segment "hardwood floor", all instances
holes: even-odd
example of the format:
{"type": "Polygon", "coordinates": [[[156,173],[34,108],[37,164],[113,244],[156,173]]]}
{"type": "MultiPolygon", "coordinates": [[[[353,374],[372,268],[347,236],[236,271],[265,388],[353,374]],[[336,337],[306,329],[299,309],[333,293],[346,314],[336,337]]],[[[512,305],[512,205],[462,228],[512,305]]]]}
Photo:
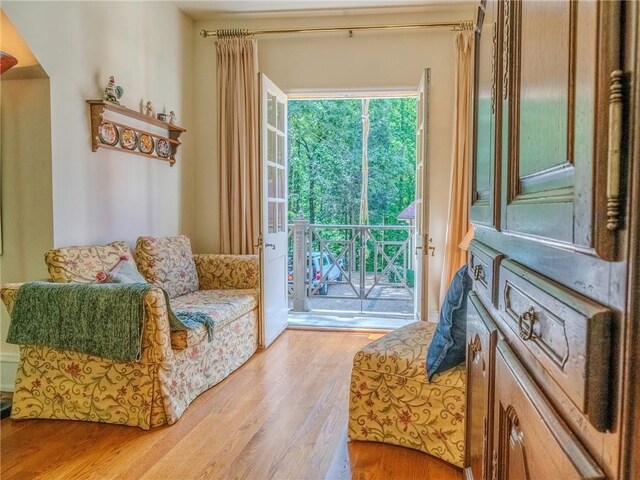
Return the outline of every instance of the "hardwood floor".
{"type": "Polygon", "coordinates": [[[203,479],[380,479],[462,480],[460,470],[425,454],[413,450],[370,442],[347,442],[347,420],[349,379],[353,354],[363,345],[371,341],[368,334],[288,330],[267,351],[260,351],[244,366],[224,381],[198,397],[176,424],[145,431],[136,428],[81,422],[40,420],[16,421],[5,419],[0,422],[0,475],[3,480],[36,478],[203,479]]]}

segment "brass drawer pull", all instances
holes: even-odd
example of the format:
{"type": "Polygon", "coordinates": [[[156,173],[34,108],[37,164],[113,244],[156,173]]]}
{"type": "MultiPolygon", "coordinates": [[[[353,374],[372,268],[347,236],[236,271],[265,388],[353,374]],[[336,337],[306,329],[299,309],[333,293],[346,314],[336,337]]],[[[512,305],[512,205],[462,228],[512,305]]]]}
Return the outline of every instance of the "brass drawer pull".
{"type": "Polygon", "coordinates": [[[518,321],[519,331],[520,329],[519,335],[522,340],[526,341],[531,339],[533,335],[533,330],[534,324],[537,319],[534,307],[530,307],[529,310],[519,316],[518,321]]]}
{"type": "Polygon", "coordinates": [[[473,271],[473,277],[476,281],[480,279],[482,275],[483,271],[482,265],[478,264],[474,266],[473,271]]]}

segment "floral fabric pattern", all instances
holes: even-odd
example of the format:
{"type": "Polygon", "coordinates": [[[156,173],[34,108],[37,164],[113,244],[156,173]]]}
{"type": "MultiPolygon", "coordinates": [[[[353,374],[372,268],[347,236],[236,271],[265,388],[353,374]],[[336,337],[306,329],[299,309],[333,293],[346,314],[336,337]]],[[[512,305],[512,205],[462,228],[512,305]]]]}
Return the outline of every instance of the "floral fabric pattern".
{"type": "Polygon", "coordinates": [[[194,259],[201,290],[222,289],[259,289],[259,260],[257,255],[235,255],[213,254],[194,254],[194,259]]]}
{"type": "Polygon", "coordinates": [[[148,282],[161,287],[168,293],[170,299],[193,292],[198,291],[198,279],[192,253],[189,237],[182,236],[161,238],[151,237],[140,237],[136,242],[135,257],[139,272],[145,277],[148,282]]]}
{"type": "Polygon", "coordinates": [[[132,259],[131,251],[126,242],[119,241],[102,246],[80,246],[52,249],[45,253],[45,260],[51,279],[55,282],[66,283],[70,282],[83,283],[91,283],[99,281],[100,276],[114,268],[123,258],[132,259]]]}
{"type": "Polygon", "coordinates": [[[435,456],[462,468],[464,452],[465,365],[457,366],[434,377],[431,383],[427,382],[425,364],[426,353],[436,327],[435,323],[415,322],[390,333],[367,345],[354,356],[350,389],[349,438],[356,440],[375,441],[413,448],[435,456]]]}
{"type": "Polygon", "coordinates": [[[71,351],[39,347],[21,346],[19,367],[17,373],[11,416],[15,419],[41,418],[78,420],[120,424],[149,429],[151,421],[151,413],[154,384],[154,364],[134,363],[119,363],[71,351]]]}
{"type": "Polygon", "coordinates": [[[258,328],[257,311],[253,310],[235,321],[226,325],[220,329],[216,329],[212,342],[206,341],[175,354],[173,362],[160,365],[159,372],[159,384],[165,411],[166,418],[163,423],[173,424],[183,413],[191,402],[200,394],[221,381],[247,361],[257,349],[258,328]]]}
{"type": "MultiPolygon", "coordinates": [[[[123,363],[81,353],[44,347],[21,346],[12,410],[12,419],[48,418],[90,421],[135,426],[145,429],[176,422],[191,402],[200,394],[223,379],[249,359],[257,349],[258,335],[257,292],[253,289],[200,292],[184,299],[185,308],[199,309],[196,302],[203,300],[205,309],[223,308],[227,316],[218,324],[212,341],[188,343],[179,351],[173,349],[165,296],[160,288],[152,288],[145,297],[145,320],[142,341],[141,359],[137,362],[123,363]]],[[[107,254],[108,259],[92,269],[82,262],[83,267],[78,270],[62,269],[56,270],[62,282],[75,278],[90,278],[93,273],[109,269],[112,254],[107,254]],[[72,276],[82,271],[79,277],[72,276]]],[[[20,284],[6,284],[0,290],[0,297],[11,315],[20,284]]],[[[113,267],[123,254],[121,250],[113,254],[113,267]]],[[[65,262],[60,255],[58,262],[65,262]]]]}
{"type": "MultiPolygon", "coordinates": [[[[232,290],[202,290],[175,298],[171,303],[173,311],[189,311],[205,313],[214,320],[215,326],[214,335],[221,328],[230,322],[258,307],[258,290],[250,289],[243,290],[236,289],[232,290]]],[[[207,326],[203,325],[195,329],[174,331],[171,332],[171,345],[174,350],[182,350],[198,344],[208,338],[207,326]]]]}

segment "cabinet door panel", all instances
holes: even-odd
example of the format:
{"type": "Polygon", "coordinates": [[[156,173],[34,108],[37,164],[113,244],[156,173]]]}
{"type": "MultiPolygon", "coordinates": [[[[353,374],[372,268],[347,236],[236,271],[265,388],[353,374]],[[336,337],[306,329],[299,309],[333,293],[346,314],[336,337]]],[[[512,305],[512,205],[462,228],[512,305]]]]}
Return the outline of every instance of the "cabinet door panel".
{"type": "Polygon", "coordinates": [[[606,227],[606,194],[602,191],[607,182],[608,104],[609,91],[603,83],[619,65],[612,47],[619,35],[620,10],[612,2],[570,1],[522,1],[504,0],[501,4],[503,81],[502,128],[503,187],[502,226],[505,231],[550,243],[573,247],[582,251],[592,251],[607,259],[615,257],[615,231],[606,227]],[[598,36],[604,25],[609,25],[610,32],[603,42],[598,43],[598,36]]]}
{"type": "Polygon", "coordinates": [[[469,297],[468,303],[467,338],[467,374],[466,397],[467,412],[466,419],[466,453],[465,457],[466,461],[465,471],[468,479],[481,480],[487,480],[491,478],[491,452],[493,423],[492,418],[493,378],[494,358],[497,330],[477,295],[472,292],[469,297]]]}
{"type": "Polygon", "coordinates": [[[569,78],[571,9],[570,2],[521,2],[521,28],[520,57],[525,60],[519,64],[520,93],[519,98],[520,108],[519,127],[518,172],[523,193],[542,191],[573,184],[570,173],[573,162],[568,130],[569,78]],[[536,36],[541,31],[545,31],[545,36],[536,36]],[[535,42],[526,40],[535,38],[535,42]]]}
{"type": "Polygon", "coordinates": [[[495,458],[496,478],[502,480],[532,480],[561,479],[565,480],[604,479],[604,474],[548,403],[546,399],[506,344],[499,340],[495,360],[495,458]]]}
{"type": "Polygon", "coordinates": [[[497,1],[493,0],[487,1],[483,1],[478,11],[476,38],[475,60],[476,68],[474,106],[474,133],[475,139],[473,153],[472,194],[470,215],[473,222],[489,226],[495,226],[497,217],[494,210],[499,204],[496,200],[496,141],[497,137],[496,126],[496,114],[498,110],[498,74],[497,69],[499,25],[496,16],[497,1]]]}

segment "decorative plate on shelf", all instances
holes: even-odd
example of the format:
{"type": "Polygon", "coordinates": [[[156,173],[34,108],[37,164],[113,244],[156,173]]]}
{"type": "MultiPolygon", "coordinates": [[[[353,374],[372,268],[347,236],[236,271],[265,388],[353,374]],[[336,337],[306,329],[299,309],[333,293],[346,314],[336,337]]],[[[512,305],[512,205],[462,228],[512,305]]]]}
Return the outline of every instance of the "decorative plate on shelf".
{"type": "Polygon", "coordinates": [[[115,124],[104,122],[100,125],[98,134],[100,141],[104,144],[112,146],[117,144],[119,139],[119,134],[115,124]]]}
{"type": "Polygon", "coordinates": [[[146,134],[140,134],[138,141],[138,148],[140,152],[147,154],[152,154],[154,149],[154,140],[150,135],[146,134]]]}
{"type": "Polygon", "coordinates": [[[138,138],[135,132],[128,128],[123,128],[120,133],[120,142],[122,147],[130,150],[134,150],[137,146],[138,142],[138,138]]]}
{"type": "Polygon", "coordinates": [[[159,157],[164,158],[169,158],[170,150],[170,146],[168,141],[164,139],[158,139],[156,147],[156,151],[159,157]]]}

